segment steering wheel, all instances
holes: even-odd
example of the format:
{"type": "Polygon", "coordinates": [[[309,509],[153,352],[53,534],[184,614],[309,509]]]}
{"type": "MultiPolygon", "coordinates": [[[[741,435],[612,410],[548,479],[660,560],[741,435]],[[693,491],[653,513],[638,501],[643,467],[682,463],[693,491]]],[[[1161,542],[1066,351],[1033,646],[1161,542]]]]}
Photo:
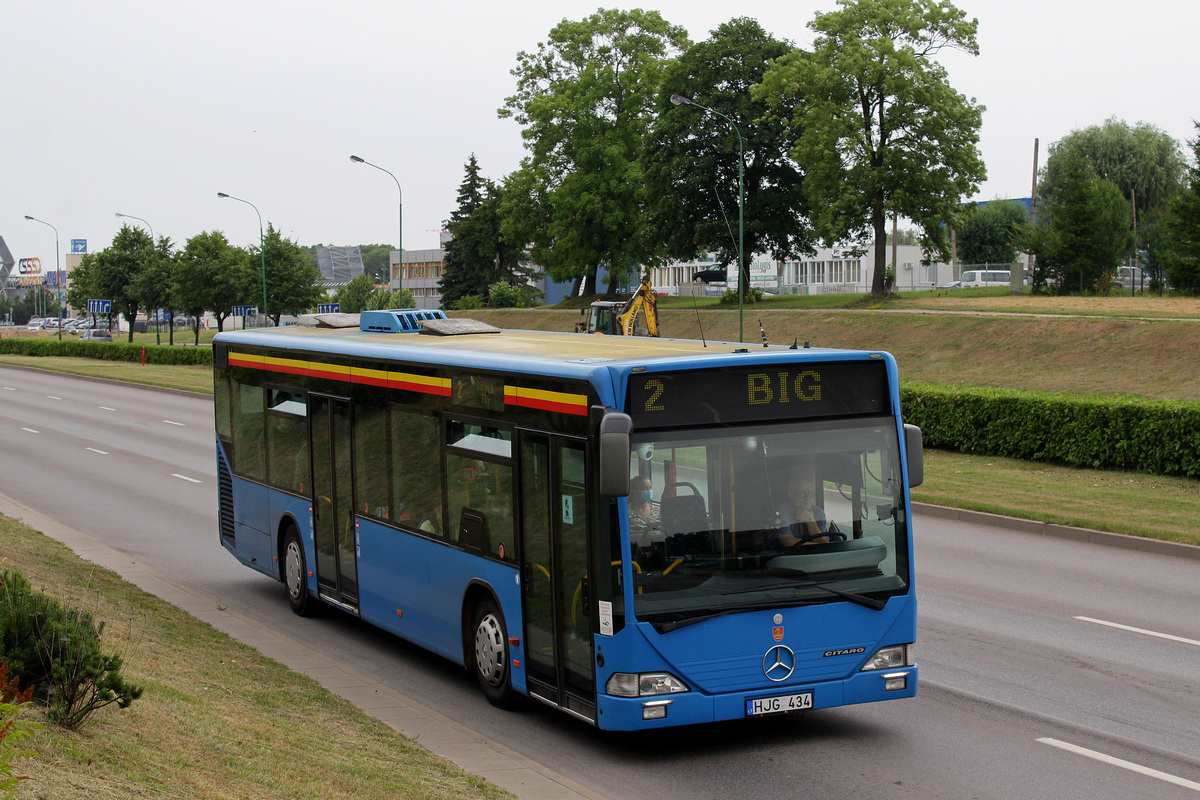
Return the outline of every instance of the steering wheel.
{"type": "Polygon", "coordinates": [[[848,540],[846,534],[839,531],[830,531],[826,532],[819,532],[799,537],[795,543],[789,546],[789,549],[803,545],[817,539],[825,538],[829,542],[839,542],[848,540]]]}

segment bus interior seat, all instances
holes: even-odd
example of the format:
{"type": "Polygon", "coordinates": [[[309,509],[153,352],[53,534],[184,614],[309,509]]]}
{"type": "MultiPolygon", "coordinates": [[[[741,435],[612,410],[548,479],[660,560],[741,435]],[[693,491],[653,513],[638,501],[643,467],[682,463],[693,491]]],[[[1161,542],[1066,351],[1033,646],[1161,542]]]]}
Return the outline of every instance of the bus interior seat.
{"type": "Polygon", "coordinates": [[[660,523],[663,534],[668,537],[683,533],[707,532],[709,527],[704,499],[699,493],[694,485],[688,482],[678,482],[670,485],[660,504],[660,523]],[[678,489],[682,487],[690,488],[691,494],[679,494],[678,489]]]}
{"type": "Polygon", "coordinates": [[[468,550],[479,552],[488,552],[490,548],[490,540],[486,515],[482,512],[471,508],[463,508],[459,528],[459,542],[468,550]]]}

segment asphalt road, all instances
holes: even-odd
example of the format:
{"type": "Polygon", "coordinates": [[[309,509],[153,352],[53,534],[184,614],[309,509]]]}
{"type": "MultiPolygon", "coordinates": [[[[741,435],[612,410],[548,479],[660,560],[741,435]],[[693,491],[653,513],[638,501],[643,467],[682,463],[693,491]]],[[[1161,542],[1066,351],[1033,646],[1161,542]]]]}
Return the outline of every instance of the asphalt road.
{"type": "Polygon", "coordinates": [[[918,655],[923,681],[916,699],[640,735],[603,733],[541,706],[505,713],[488,706],[467,674],[450,663],[336,612],[309,621],[291,615],[278,584],[238,565],[217,543],[215,465],[210,399],[0,366],[0,492],[155,568],[309,647],[317,649],[608,798],[1044,798],[1048,800],[1200,797],[1200,560],[1142,553],[985,526],[917,516],[917,575],[920,604],[918,655]]]}

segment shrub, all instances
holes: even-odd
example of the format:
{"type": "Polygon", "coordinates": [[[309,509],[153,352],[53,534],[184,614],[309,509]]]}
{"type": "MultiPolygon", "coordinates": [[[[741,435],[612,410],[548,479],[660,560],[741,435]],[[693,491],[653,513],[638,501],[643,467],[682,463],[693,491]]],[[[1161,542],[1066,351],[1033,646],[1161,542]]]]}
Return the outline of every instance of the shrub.
{"type": "MultiPolygon", "coordinates": [[[[757,303],[762,301],[763,297],[762,290],[757,287],[748,287],[745,291],[742,300],[743,304],[748,303],[757,303]]],[[[719,301],[721,305],[737,305],[739,302],[738,288],[734,287],[726,290],[719,301]]]]}
{"type": "Polygon", "coordinates": [[[460,298],[452,305],[452,309],[462,311],[479,309],[484,308],[484,302],[480,296],[471,294],[473,295],[466,295],[460,298]]]}
{"type": "Polygon", "coordinates": [[[131,344],[126,342],[95,342],[23,337],[0,337],[0,353],[42,357],[60,356],[140,363],[144,348],[146,363],[164,365],[212,365],[212,349],[207,347],[131,344]]]}
{"type": "Polygon", "coordinates": [[[1193,478],[1200,477],[1200,404],[1124,397],[1100,397],[916,383],[909,383],[900,388],[904,421],[921,426],[926,447],[1088,468],[1122,470],[1193,478]]]}
{"type": "Polygon", "coordinates": [[[9,668],[7,663],[0,663],[0,793],[0,797],[7,798],[14,796],[17,784],[26,777],[13,774],[16,760],[33,755],[31,751],[16,749],[19,743],[33,735],[40,727],[37,723],[17,718],[23,706],[30,701],[32,694],[32,686],[21,691],[17,677],[9,678],[9,668]]]}
{"type": "Polygon", "coordinates": [[[493,308],[519,308],[525,305],[522,290],[517,286],[502,281],[489,285],[489,305],[493,308]]]}
{"type": "Polygon", "coordinates": [[[50,596],[32,590],[24,577],[16,570],[0,573],[0,654],[18,678],[34,687],[34,696],[46,704],[50,720],[68,729],[78,728],[92,712],[114,703],[124,709],[142,694],[142,688],[128,682],[121,674],[122,661],[119,655],[106,655],[100,650],[104,624],[95,622],[91,614],[83,610],[66,607],[50,596]]]}

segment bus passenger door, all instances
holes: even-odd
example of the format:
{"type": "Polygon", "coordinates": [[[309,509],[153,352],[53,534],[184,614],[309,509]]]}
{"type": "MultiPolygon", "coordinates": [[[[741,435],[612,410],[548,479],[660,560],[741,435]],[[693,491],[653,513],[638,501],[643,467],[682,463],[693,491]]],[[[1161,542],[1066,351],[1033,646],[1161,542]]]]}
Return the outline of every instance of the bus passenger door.
{"type": "Polygon", "coordinates": [[[583,442],[526,433],[521,440],[521,475],[523,558],[523,596],[528,690],[532,695],[593,721],[596,715],[591,606],[589,579],[588,513],[590,507],[585,476],[585,451],[583,442]]]}
{"type": "Polygon", "coordinates": [[[313,518],[318,586],[320,596],[352,611],[358,607],[357,540],[353,510],[351,447],[351,405],[347,400],[313,394],[310,398],[310,430],[313,465],[313,518]]]}

